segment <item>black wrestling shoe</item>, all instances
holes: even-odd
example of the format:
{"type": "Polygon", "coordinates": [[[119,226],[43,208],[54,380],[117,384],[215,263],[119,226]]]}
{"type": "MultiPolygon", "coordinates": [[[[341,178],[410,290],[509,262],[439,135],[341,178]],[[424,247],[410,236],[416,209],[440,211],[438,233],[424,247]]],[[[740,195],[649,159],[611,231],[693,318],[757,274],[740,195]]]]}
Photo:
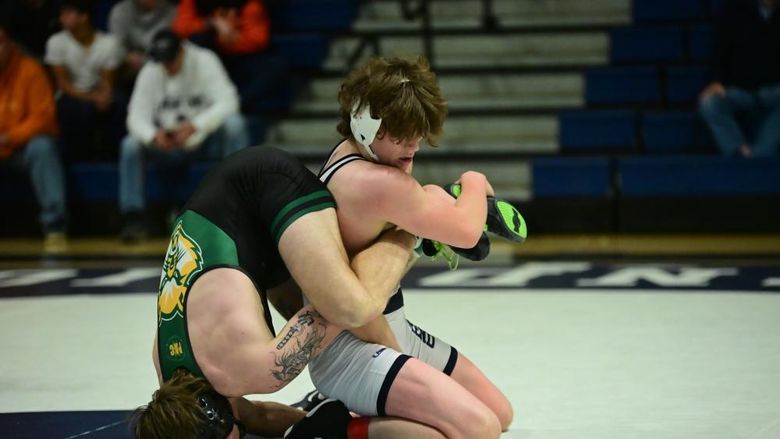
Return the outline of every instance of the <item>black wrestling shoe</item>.
{"type": "Polygon", "coordinates": [[[352,417],[349,411],[343,403],[334,399],[326,399],[307,413],[304,418],[289,428],[285,433],[284,439],[347,439],[347,427],[352,417]]]}
{"type": "Polygon", "coordinates": [[[310,411],[322,402],[328,398],[316,389],[309,392],[305,395],[303,399],[290,405],[292,407],[297,408],[304,411],[310,411]]]}
{"type": "Polygon", "coordinates": [[[490,241],[486,233],[483,232],[477,244],[473,248],[466,249],[450,246],[453,252],[463,257],[472,261],[482,261],[490,254],[490,241]]]}

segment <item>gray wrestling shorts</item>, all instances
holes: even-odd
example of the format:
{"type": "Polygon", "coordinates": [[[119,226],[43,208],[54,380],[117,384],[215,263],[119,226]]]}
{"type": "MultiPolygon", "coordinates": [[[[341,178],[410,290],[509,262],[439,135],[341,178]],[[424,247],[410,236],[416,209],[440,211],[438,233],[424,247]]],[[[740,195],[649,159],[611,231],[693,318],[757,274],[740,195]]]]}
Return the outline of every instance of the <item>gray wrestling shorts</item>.
{"type": "Polygon", "coordinates": [[[399,353],[392,349],[360,340],[347,331],[340,333],[331,345],[308,364],[312,381],[318,390],[325,395],[342,401],[352,411],[365,416],[385,416],[385,406],[388,394],[395,378],[405,362],[412,356],[449,375],[454,369],[458,354],[454,348],[408,321],[405,316],[402,291],[399,289],[389,302],[384,313],[403,351],[399,353]]]}

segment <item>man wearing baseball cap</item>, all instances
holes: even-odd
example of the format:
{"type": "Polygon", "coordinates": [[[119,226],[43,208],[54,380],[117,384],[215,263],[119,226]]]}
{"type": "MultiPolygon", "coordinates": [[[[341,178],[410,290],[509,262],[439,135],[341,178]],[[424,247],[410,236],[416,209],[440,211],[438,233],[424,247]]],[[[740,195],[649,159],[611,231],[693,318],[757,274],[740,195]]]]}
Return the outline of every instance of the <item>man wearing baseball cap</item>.
{"type": "Polygon", "coordinates": [[[182,40],[169,29],[163,29],[154,36],[148,51],[149,60],[140,71],[129,105],[127,124],[129,135],[121,142],[119,163],[119,191],[120,209],[124,217],[124,225],[119,237],[124,241],[133,242],[145,238],[146,230],[143,217],[145,208],[144,183],[144,166],[152,162],[162,166],[157,167],[163,187],[173,189],[188,177],[188,167],[195,160],[219,159],[248,146],[248,137],[244,119],[238,111],[238,95],[217,56],[212,52],[182,40]]]}

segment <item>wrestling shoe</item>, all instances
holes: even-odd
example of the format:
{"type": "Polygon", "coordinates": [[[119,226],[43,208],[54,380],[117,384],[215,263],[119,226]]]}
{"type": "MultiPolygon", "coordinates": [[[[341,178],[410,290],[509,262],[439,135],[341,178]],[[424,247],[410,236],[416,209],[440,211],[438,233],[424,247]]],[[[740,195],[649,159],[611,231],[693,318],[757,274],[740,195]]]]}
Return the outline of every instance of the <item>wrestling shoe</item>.
{"type": "MultiPolygon", "coordinates": [[[[508,240],[516,242],[524,242],[527,236],[527,228],[525,220],[517,209],[505,200],[501,200],[491,196],[487,196],[487,206],[486,231],[493,233],[508,240]]],[[[443,187],[449,194],[456,198],[460,196],[462,188],[460,184],[451,184],[443,187]]]]}
{"type": "Polygon", "coordinates": [[[295,424],[290,427],[284,434],[284,439],[347,439],[347,427],[352,418],[350,412],[342,402],[334,399],[326,399],[307,413],[305,417],[295,424]]]}
{"type": "Polygon", "coordinates": [[[460,255],[450,247],[437,241],[435,241],[425,238],[421,239],[417,237],[420,242],[414,250],[418,257],[424,255],[429,257],[433,260],[436,260],[440,256],[444,257],[451,271],[458,268],[460,255]]]}
{"type": "Polygon", "coordinates": [[[316,389],[307,393],[301,400],[289,405],[292,407],[297,408],[304,411],[310,411],[322,402],[328,398],[316,389]]]}
{"type": "Polygon", "coordinates": [[[453,252],[463,257],[472,261],[482,261],[489,255],[491,243],[486,233],[483,232],[477,244],[473,248],[466,249],[450,246],[453,252]]]}
{"type": "Polygon", "coordinates": [[[493,197],[488,197],[488,212],[486,222],[486,230],[499,236],[515,242],[524,242],[527,236],[527,228],[525,220],[516,208],[506,201],[497,199],[493,197]]]}

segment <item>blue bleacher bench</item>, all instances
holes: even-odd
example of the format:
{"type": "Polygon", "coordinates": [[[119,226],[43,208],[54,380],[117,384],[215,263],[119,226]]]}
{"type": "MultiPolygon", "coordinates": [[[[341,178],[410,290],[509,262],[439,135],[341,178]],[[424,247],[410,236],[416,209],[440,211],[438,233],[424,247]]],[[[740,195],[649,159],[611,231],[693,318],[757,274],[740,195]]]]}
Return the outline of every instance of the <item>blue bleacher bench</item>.
{"type": "Polygon", "coordinates": [[[608,111],[604,110],[579,110],[566,112],[560,115],[560,128],[559,141],[561,150],[565,152],[582,151],[595,151],[604,149],[613,150],[632,150],[637,146],[636,131],[636,115],[635,111],[621,110],[608,111]]]}
{"type": "Polygon", "coordinates": [[[636,23],[659,22],[669,22],[692,21],[702,20],[708,18],[709,12],[709,0],[633,0],[633,21],[636,23]]]}
{"type": "Polygon", "coordinates": [[[642,115],[641,129],[646,154],[678,153],[715,152],[711,137],[705,125],[697,113],[678,111],[676,112],[647,112],[642,115]]]}
{"type": "Polygon", "coordinates": [[[275,29],[279,31],[305,32],[320,31],[341,31],[349,29],[357,15],[357,0],[286,0],[279,3],[279,7],[273,14],[272,19],[275,29]]]}
{"type": "Polygon", "coordinates": [[[686,66],[684,67],[667,67],[667,79],[666,96],[669,103],[676,104],[685,104],[696,105],[700,93],[707,84],[709,75],[707,67],[701,66],[686,66]]]}
{"type": "Polygon", "coordinates": [[[648,104],[659,103],[661,99],[658,70],[654,67],[640,66],[636,67],[607,67],[591,68],[585,71],[586,89],[586,104],[648,104]]]}
{"type": "Polygon", "coordinates": [[[651,62],[671,62],[680,60],[684,57],[683,31],[676,27],[631,27],[610,30],[610,59],[612,63],[651,62]]]}
{"type": "Polygon", "coordinates": [[[612,176],[612,160],[605,157],[546,157],[532,159],[533,198],[569,198],[573,197],[598,198],[610,197],[613,193],[612,176]]]}
{"type": "Polygon", "coordinates": [[[736,196],[780,196],[780,158],[737,158],[712,155],[713,156],[645,156],[621,158],[617,159],[617,170],[623,197],[713,197],[736,196]]]}
{"type": "Polygon", "coordinates": [[[708,24],[692,25],[688,32],[688,50],[690,59],[694,61],[703,62],[708,61],[713,50],[713,40],[714,36],[712,26],[708,24]]]}

